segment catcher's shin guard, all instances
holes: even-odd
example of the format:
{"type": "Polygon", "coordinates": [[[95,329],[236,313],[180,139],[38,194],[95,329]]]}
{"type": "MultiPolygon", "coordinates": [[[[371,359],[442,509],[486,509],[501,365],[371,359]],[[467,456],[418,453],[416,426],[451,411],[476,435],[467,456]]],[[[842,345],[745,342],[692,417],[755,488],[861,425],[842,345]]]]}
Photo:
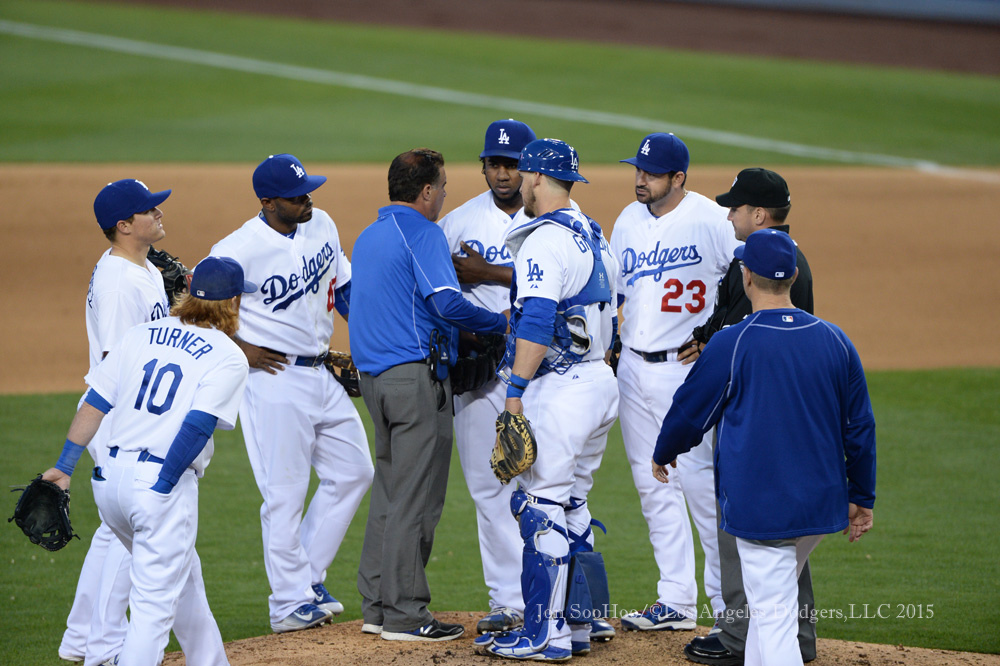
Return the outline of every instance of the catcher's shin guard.
{"type": "Polygon", "coordinates": [[[571,624],[590,625],[592,620],[607,617],[610,606],[610,597],[606,569],[601,553],[594,552],[593,543],[594,539],[591,526],[596,526],[606,533],[604,526],[598,521],[592,519],[585,501],[572,497],[566,512],[570,550],[569,578],[566,608],[566,619],[571,624]]]}
{"type": "Polygon", "coordinates": [[[494,638],[494,645],[514,656],[531,654],[545,649],[551,637],[550,627],[562,628],[564,621],[563,615],[569,547],[565,528],[555,522],[550,514],[561,514],[562,508],[556,504],[540,504],[521,489],[512,493],[511,504],[512,512],[519,522],[521,536],[524,542],[521,582],[525,613],[523,629],[509,635],[501,634],[494,638]]]}

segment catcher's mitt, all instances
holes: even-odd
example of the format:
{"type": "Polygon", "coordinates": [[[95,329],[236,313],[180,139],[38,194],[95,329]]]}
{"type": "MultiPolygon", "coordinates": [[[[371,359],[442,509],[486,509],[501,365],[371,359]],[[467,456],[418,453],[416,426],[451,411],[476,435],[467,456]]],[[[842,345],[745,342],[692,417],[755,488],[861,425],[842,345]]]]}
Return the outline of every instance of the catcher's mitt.
{"type": "Polygon", "coordinates": [[[147,258],[161,273],[164,284],[164,288],[172,304],[176,302],[181,293],[187,292],[189,285],[189,277],[192,273],[179,259],[162,250],[157,250],[150,246],[147,258]]]}
{"type": "Polygon", "coordinates": [[[468,391],[480,389],[496,376],[496,370],[505,353],[506,347],[505,336],[498,334],[478,334],[474,335],[462,333],[459,344],[459,357],[449,371],[453,395],[459,395],[468,391]]]}
{"type": "Polygon", "coordinates": [[[43,480],[40,474],[24,488],[15,508],[14,514],[7,522],[13,521],[33,543],[37,544],[50,551],[57,551],[67,545],[72,537],[80,538],[72,531],[69,515],[70,494],[52,482],[43,480]]]}
{"type": "Polygon", "coordinates": [[[330,350],[324,360],[324,366],[332,373],[334,377],[344,388],[349,396],[353,398],[361,397],[359,372],[353,362],[351,355],[347,353],[330,350]]]}
{"type": "Polygon", "coordinates": [[[536,460],[537,452],[536,440],[527,418],[522,414],[516,415],[505,409],[496,420],[497,439],[491,455],[490,464],[497,479],[505,485],[515,477],[529,469],[536,460]]]}

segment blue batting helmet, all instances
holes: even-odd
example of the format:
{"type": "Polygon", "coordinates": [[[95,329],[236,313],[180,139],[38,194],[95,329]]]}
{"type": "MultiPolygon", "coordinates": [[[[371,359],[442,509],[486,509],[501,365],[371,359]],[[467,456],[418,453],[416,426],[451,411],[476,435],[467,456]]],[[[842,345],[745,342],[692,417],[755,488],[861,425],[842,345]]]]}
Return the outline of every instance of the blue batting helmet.
{"type": "Polygon", "coordinates": [[[524,147],[520,155],[518,167],[519,171],[540,173],[562,181],[571,181],[588,183],[587,179],[578,173],[579,158],[575,149],[562,141],[554,139],[547,138],[534,140],[524,147]]]}

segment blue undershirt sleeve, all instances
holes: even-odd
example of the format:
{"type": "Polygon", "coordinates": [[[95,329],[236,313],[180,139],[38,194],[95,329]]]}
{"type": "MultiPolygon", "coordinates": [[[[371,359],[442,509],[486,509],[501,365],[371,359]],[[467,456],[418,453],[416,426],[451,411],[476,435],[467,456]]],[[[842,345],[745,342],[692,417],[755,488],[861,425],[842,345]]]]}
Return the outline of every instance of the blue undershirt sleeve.
{"type": "Polygon", "coordinates": [[[164,494],[169,494],[182,474],[202,451],[207,441],[214,431],[218,420],[216,416],[197,410],[191,410],[185,418],[166,456],[156,482],[151,489],[164,494]]]}
{"type": "Polygon", "coordinates": [[[617,303],[616,308],[620,308],[623,304],[626,298],[622,293],[618,293],[617,296],[617,303]]]}
{"type": "Polygon", "coordinates": [[[551,299],[540,297],[532,297],[523,299],[522,306],[522,313],[517,325],[516,337],[548,347],[552,342],[555,330],[555,319],[557,303],[551,299]]]}
{"type": "Polygon", "coordinates": [[[334,305],[335,309],[345,318],[347,318],[349,314],[351,287],[351,282],[348,282],[341,287],[335,290],[334,295],[335,300],[334,305]]]}
{"type": "Polygon", "coordinates": [[[460,292],[450,289],[443,289],[430,295],[426,300],[429,309],[439,317],[448,321],[463,330],[482,333],[500,333],[506,330],[507,321],[505,316],[474,305],[462,296],[460,292]]]}

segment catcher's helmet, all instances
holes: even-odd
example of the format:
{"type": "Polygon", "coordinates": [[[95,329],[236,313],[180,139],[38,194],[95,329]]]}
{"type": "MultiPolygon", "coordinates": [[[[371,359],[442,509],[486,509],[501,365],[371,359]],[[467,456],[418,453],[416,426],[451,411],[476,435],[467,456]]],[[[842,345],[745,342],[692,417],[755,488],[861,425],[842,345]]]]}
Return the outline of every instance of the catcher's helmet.
{"type": "Polygon", "coordinates": [[[562,181],[571,181],[588,183],[587,179],[578,173],[578,167],[579,161],[577,152],[573,147],[560,140],[546,138],[533,141],[524,147],[520,155],[518,167],[518,171],[541,173],[562,181]]]}

